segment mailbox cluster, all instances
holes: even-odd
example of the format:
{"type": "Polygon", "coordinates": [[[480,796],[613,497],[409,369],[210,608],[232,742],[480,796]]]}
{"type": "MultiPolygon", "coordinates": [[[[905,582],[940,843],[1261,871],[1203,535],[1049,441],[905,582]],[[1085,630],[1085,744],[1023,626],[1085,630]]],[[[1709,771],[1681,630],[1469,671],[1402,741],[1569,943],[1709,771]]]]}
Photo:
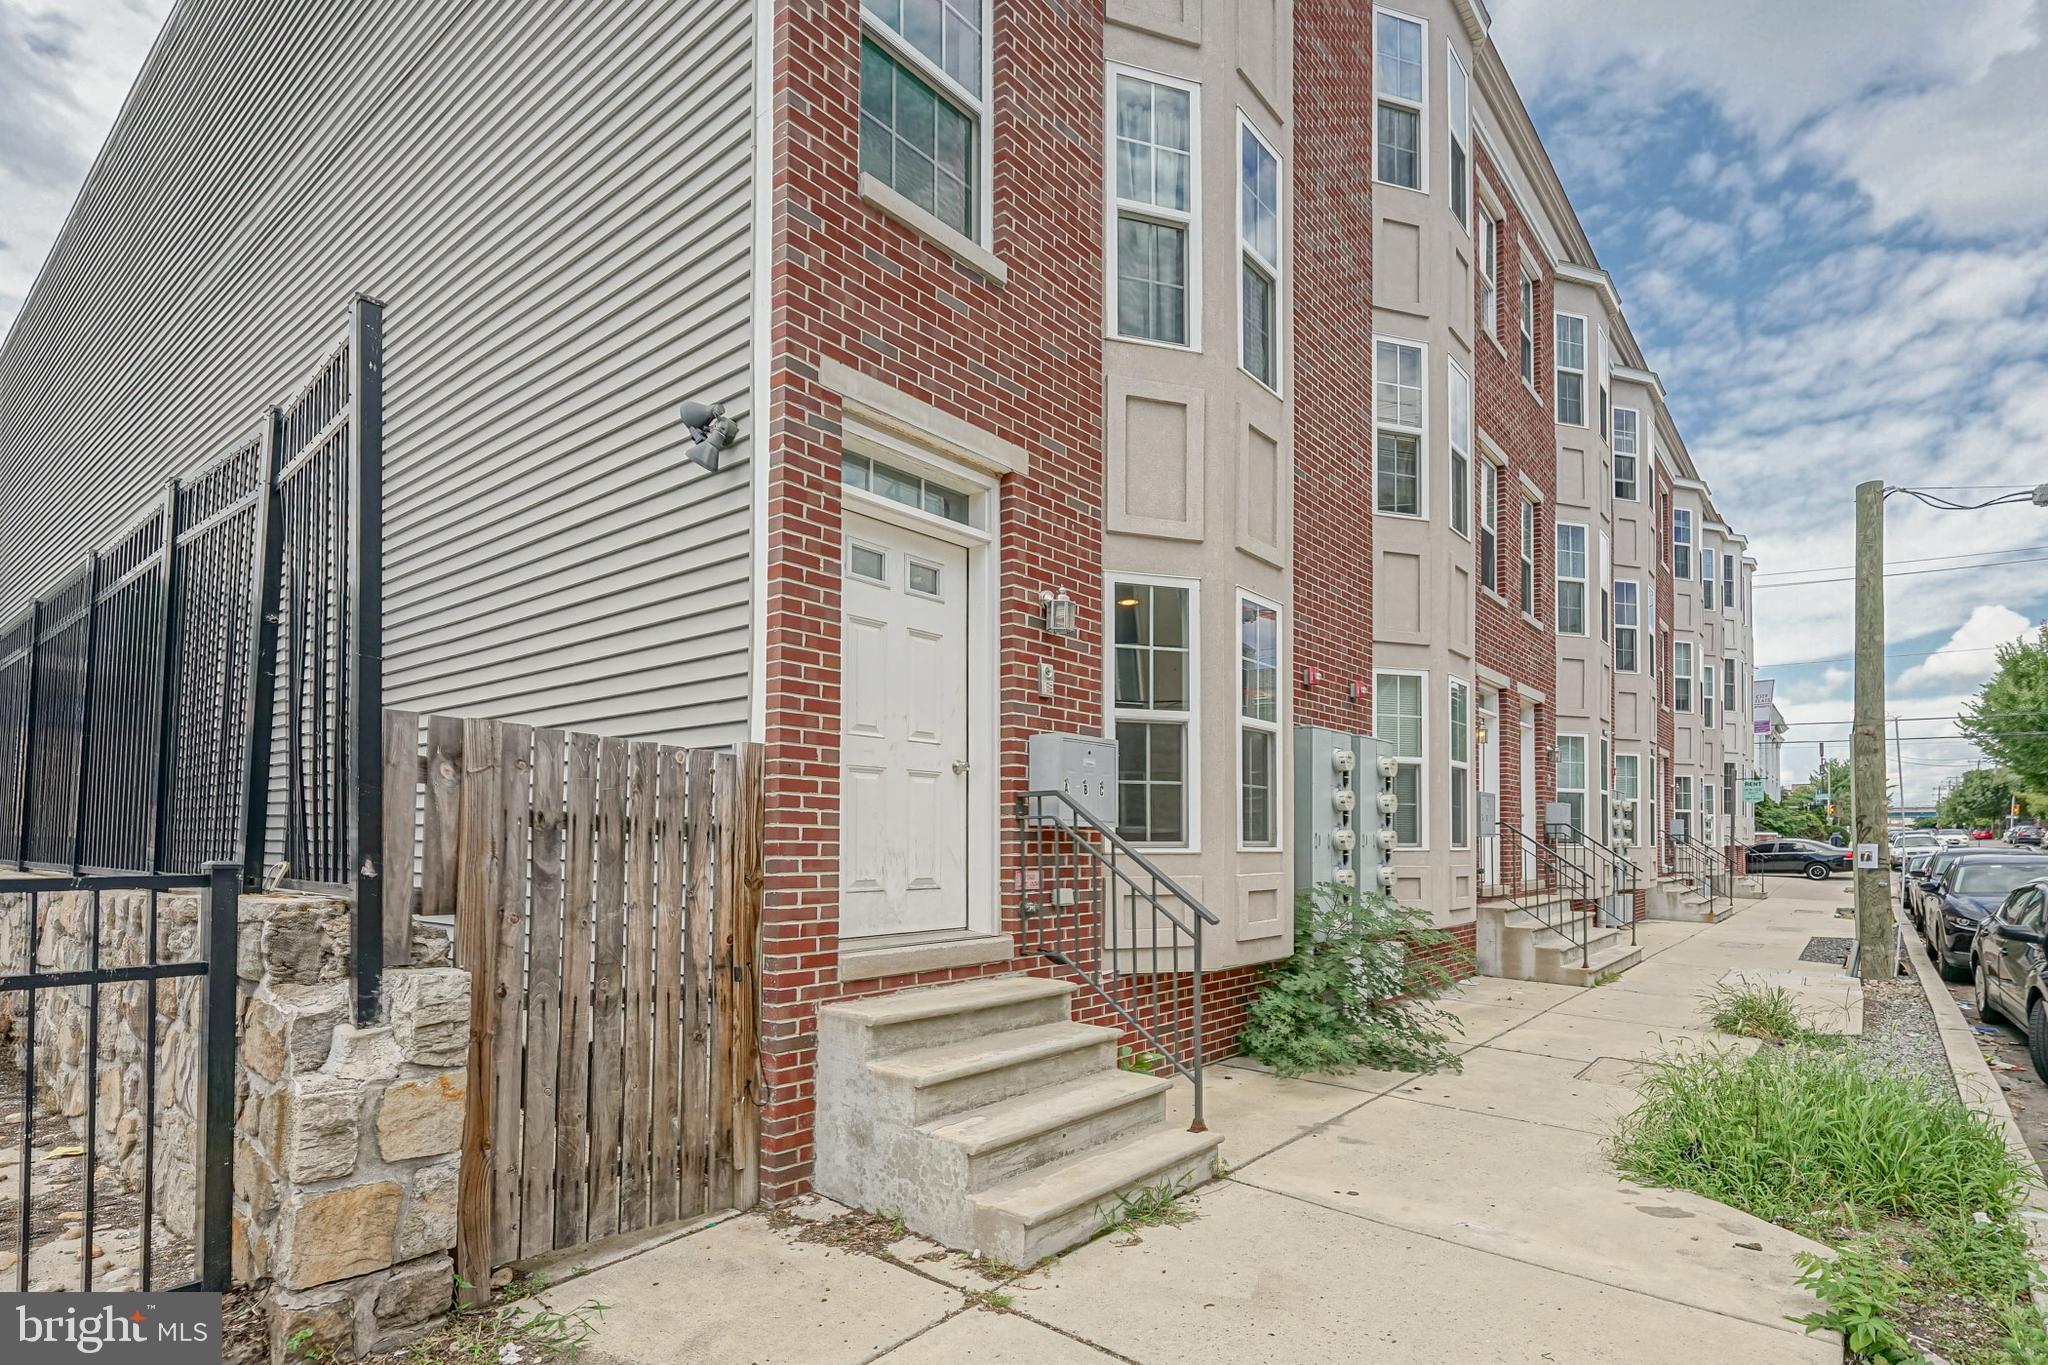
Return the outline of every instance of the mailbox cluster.
{"type": "Polygon", "coordinates": [[[1393,818],[1399,804],[1392,785],[1399,767],[1388,745],[1371,737],[1318,727],[1300,727],[1295,730],[1295,881],[1301,887],[1331,883],[1381,892],[1392,889],[1391,853],[1395,842],[1393,818]]]}

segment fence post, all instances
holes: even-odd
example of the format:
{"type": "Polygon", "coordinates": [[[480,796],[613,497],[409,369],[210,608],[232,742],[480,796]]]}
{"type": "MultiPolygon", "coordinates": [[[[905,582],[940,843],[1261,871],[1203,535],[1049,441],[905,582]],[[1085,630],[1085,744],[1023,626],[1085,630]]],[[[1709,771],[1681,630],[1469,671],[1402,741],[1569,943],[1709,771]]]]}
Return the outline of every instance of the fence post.
{"type": "Polygon", "coordinates": [[[79,740],[75,764],[70,859],[71,872],[75,876],[82,870],[83,824],[87,794],[87,774],[92,731],[93,690],[95,667],[99,581],[99,555],[89,552],[86,558],[85,631],[79,716],[79,740]]]}
{"type": "Polygon", "coordinates": [[[201,1287],[213,1293],[228,1290],[232,1277],[231,1223],[233,1186],[234,1099],[237,1061],[236,1009],[239,899],[242,869],[232,862],[208,862],[203,869],[208,880],[200,917],[200,950],[207,965],[201,1015],[205,1062],[199,1119],[197,1177],[201,1287]]]}
{"type": "Polygon", "coordinates": [[[367,1026],[375,1017],[383,967],[382,682],[381,585],[382,304],[359,294],[351,304],[349,449],[354,467],[349,471],[348,527],[351,570],[347,672],[347,760],[350,875],[355,894],[354,952],[356,1021],[367,1026]]]}
{"type": "Polygon", "coordinates": [[[181,638],[177,618],[180,515],[179,482],[175,477],[167,483],[162,513],[163,537],[160,549],[159,590],[159,684],[156,715],[158,738],[151,781],[149,845],[147,871],[166,871],[164,827],[172,806],[170,794],[175,772],[173,756],[177,730],[175,701],[181,654],[181,638]]]}
{"type": "Polygon", "coordinates": [[[281,459],[281,412],[274,406],[265,409],[258,473],[262,485],[255,504],[254,542],[256,550],[251,589],[252,620],[247,663],[242,757],[243,801],[241,864],[245,881],[252,885],[262,881],[267,841],[277,645],[282,569],[283,529],[278,482],[281,459]]]}
{"type": "Polygon", "coordinates": [[[28,859],[29,792],[33,784],[34,741],[39,675],[39,649],[42,624],[42,602],[38,598],[32,602],[28,646],[29,652],[20,771],[21,775],[16,812],[16,868],[26,870],[28,859]]]}

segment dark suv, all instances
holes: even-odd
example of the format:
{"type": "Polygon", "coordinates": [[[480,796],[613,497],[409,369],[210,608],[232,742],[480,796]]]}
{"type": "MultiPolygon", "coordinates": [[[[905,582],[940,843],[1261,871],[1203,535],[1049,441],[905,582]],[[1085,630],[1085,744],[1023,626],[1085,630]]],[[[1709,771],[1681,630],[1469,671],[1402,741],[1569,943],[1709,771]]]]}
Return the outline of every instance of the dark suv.
{"type": "Polygon", "coordinates": [[[2036,1072],[2048,1081],[2048,1006],[2044,1006],[2044,967],[2048,967],[2048,877],[2014,889],[1978,932],[1970,957],[1979,1018],[1988,1024],[2005,1017],[2025,1032],[2036,1072]]]}
{"type": "Polygon", "coordinates": [[[1969,969],[1971,951],[1979,929],[2017,889],[2048,878],[2048,855],[2007,852],[1961,856],[1925,886],[1922,893],[1921,929],[1932,959],[1940,966],[1944,976],[1969,969]]]}

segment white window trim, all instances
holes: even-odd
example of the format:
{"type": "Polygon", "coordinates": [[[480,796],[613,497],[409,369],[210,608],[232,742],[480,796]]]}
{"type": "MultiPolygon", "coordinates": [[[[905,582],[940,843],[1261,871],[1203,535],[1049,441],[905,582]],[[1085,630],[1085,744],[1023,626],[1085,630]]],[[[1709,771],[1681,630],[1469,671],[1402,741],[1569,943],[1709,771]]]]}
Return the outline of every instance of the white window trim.
{"type": "Polygon", "coordinates": [[[1630,817],[1629,833],[1623,847],[1633,847],[1642,845],[1643,820],[1642,816],[1643,790],[1641,754],[1619,750],[1614,751],[1615,779],[1613,796],[1616,814],[1626,810],[1630,817]],[[1636,795],[1632,798],[1625,795],[1622,774],[1624,760],[1633,769],[1636,795]]]}
{"type": "Polygon", "coordinates": [[[1732,656],[1722,656],[1722,707],[1724,724],[1729,723],[1729,718],[1736,713],[1736,699],[1738,695],[1739,670],[1736,659],[1732,656]]]}
{"type": "Polygon", "coordinates": [[[1184,843],[1134,842],[1134,847],[1149,850],[1195,853],[1201,852],[1201,654],[1200,579],[1131,572],[1105,571],[1103,582],[1104,619],[1111,624],[1104,632],[1105,663],[1104,692],[1105,735],[1114,740],[1116,723],[1120,718],[1140,722],[1183,723],[1187,729],[1184,826],[1188,837],[1184,843]],[[1119,708],[1116,701],[1115,644],[1114,632],[1115,588],[1118,582],[1186,590],[1188,597],[1189,706],[1186,713],[1135,708],[1119,708]]]}
{"type": "Polygon", "coordinates": [[[1527,585],[1526,599],[1519,604],[1519,609],[1527,619],[1541,621],[1540,585],[1536,573],[1538,561],[1535,550],[1535,539],[1541,528],[1541,522],[1534,501],[1525,495],[1521,498],[1522,508],[1520,526],[1519,564],[1523,571],[1517,582],[1518,594],[1527,585]]]}
{"type": "Polygon", "coordinates": [[[1588,371],[1584,358],[1591,345],[1591,331],[1586,317],[1553,309],[1553,404],[1554,420],[1561,425],[1574,426],[1584,429],[1588,427],[1589,406],[1588,371]],[[1576,368],[1563,364],[1563,346],[1559,331],[1568,320],[1578,323],[1580,334],[1581,365],[1576,368]],[[1566,374],[1575,375],[1579,381],[1579,418],[1575,421],[1565,418],[1556,406],[1561,403],[1562,385],[1559,381],[1566,374]]]}
{"type": "Polygon", "coordinates": [[[1671,546],[1665,561],[1675,566],[1677,551],[1682,546],[1685,552],[1685,566],[1682,572],[1674,571],[1674,576],[1678,582],[1690,582],[1693,571],[1693,559],[1695,550],[1691,509],[1671,507],[1671,546]]]}
{"type": "Polygon", "coordinates": [[[1273,612],[1275,624],[1275,676],[1276,680],[1275,719],[1269,723],[1246,716],[1240,696],[1233,736],[1235,782],[1233,790],[1237,852],[1273,852],[1286,848],[1287,786],[1283,737],[1287,720],[1287,696],[1289,681],[1286,620],[1280,604],[1241,587],[1236,590],[1232,618],[1233,668],[1241,668],[1242,648],[1242,605],[1247,602],[1273,612]],[[1243,825],[1243,734],[1247,729],[1273,734],[1272,809],[1274,835],[1270,843],[1247,843],[1243,825]]]}
{"type": "Polygon", "coordinates": [[[1130,65],[1109,62],[1105,71],[1105,142],[1106,262],[1105,337],[1120,343],[1155,347],[1172,351],[1200,351],[1202,346],[1202,305],[1201,204],[1202,132],[1199,84],[1130,65]],[[1189,97],[1190,142],[1189,211],[1180,213],[1149,204],[1122,200],[1117,193],[1115,84],[1119,75],[1186,92],[1189,97]],[[1185,227],[1187,234],[1186,269],[1187,344],[1182,344],[1120,334],[1117,323],[1118,255],[1118,218],[1124,213],[1158,223],[1185,227]]]}
{"type": "Polygon", "coordinates": [[[1539,278],[1523,268],[1519,273],[1516,307],[1518,317],[1517,352],[1516,363],[1522,381],[1527,389],[1540,400],[1541,395],[1535,382],[1539,349],[1536,343],[1540,326],[1540,300],[1538,296],[1539,278]],[[1523,365],[1519,351],[1521,343],[1525,337],[1529,344],[1527,365],[1523,365]]]}
{"type": "Polygon", "coordinates": [[[1717,726],[1712,710],[1718,698],[1716,691],[1716,670],[1713,664],[1702,659],[1700,678],[1701,712],[1703,723],[1709,730],[1717,726]]]}
{"type": "Polygon", "coordinates": [[[1429,428],[1430,398],[1428,382],[1430,370],[1430,348],[1426,342],[1405,337],[1375,333],[1372,340],[1371,390],[1372,394],[1374,515],[1424,521],[1429,519],[1431,475],[1429,428]],[[1420,356],[1418,372],[1422,380],[1421,425],[1412,427],[1380,420],[1378,386],[1378,350],[1382,343],[1414,349],[1420,356]],[[1382,427],[1397,433],[1413,435],[1417,438],[1417,511],[1412,513],[1381,510],[1378,503],[1378,460],[1377,437],[1382,427]]]}
{"type": "Polygon", "coordinates": [[[1284,395],[1287,358],[1283,340],[1288,309],[1285,262],[1288,227],[1287,216],[1287,164],[1274,144],[1257,128],[1241,106],[1237,110],[1238,139],[1233,142],[1233,192],[1238,231],[1237,271],[1233,273],[1238,317],[1236,352],[1239,371],[1276,395],[1284,395]],[[1276,168],[1276,246],[1280,259],[1269,262],[1253,247],[1246,233],[1243,198],[1241,138],[1248,132],[1274,160],[1276,168]],[[1274,313],[1271,337],[1273,376],[1271,384],[1250,371],[1245,362],[1245,329],[1241,272],[1249,265],[1269,275],[1273,286],[1274,313]]]}
{"type": "Polygon", "coordinates": [[[1466,448],[1460,449],[1457,443],[1457,423],[1447,417],[1451,465],[1447,469],[1447,493],[1453,500],[1447,521],[1453,533],[1471,542],[1475,539],[1472,526],[1472,502],[1477,492],[1472,436],[1476,431],[1476,388],[1472,376],[1453,358],[1448,358],[1448,381],[1447,406],[1452,396],[1461,391],[1465,396],[1467,437],[1466,448]],[[1465,466],[1465,487],[1463,497],[1458,499],[1452,469],[1461,457],[1465,466]]]}
{"type": "Polygon", "coordinates": [[[1480,277],[1484,286],[1479,313],[1479,330],[1499,347],[1498,337],[1500,304],[1499,258],[1500,224],[1491,206],[1482,202],[1475,205],[1477,214],[1483,221],[1483,227],[1477,230],[1475,252],[1480,262],[1480,277]]]}
{"type": "Polygon", "coordinates": [[[1641,453],[1641,414],[1638,408],[1615,405],[1611,410],[1612,442],[1616,462],[1614,495],[1617,500],[1634,502],[1642,500],[1644,463],[1641,453]],[[1619,437],[1620,419],[1621,412],[1628,412],[1632,418],[1634,450],[1625,451],[1620,448],[1619,437]],[[1632,461],[1635,473],[1631,481],[1632,492],[1625,495],[1620,492],[1619,463],[1624,457],[1632,461]]]}
{"type": "Polygon", "coordinates": [[[1615,590],[1613,598],[1614,620],[1613,629],[1614,633],[1613,650],[1617,671],[1634,674],[1643,670],[1641,583],[1636,579],[1617,579],[1614,584],[1615,590]],[[1629,630],[1634,640],[1635,665],[1624,668],[1620,661],[1619,639],[1622,630],[1629,630]],[[1618,589],[1625,584],[1632,589],[1631,609],[1635,616],[1635,622],[1624,625],[1621,620],[1621,594],[1618,589]]]}
{"type": "Polygon", "coordinates": [[[1562,731],[1555,736],[1559,756],[1554,766],[1555,788],[1560,802],[1568,792],[1580,796],[1580,830],[1587,828],[1584,823],[1589,817],[1588,803],[1591,794],[1588,785],[1569,787],[1563,783],[1563,762],[1566,741],[1577,740],[1580,752],[1581,781],[1583,785],[1591,775],[1593,758],[1588,734],[1562,731]]]}
{"type": "Polygon", "coordinates": [[[1553,522],[1554,562],[1557,590],[1554,594],[1556,631],[1561,636],[1587,637],[1588,625],[1592,612],[1590,597],[1591,549],[1589,528],[1584,524],[1557,521],[1553,522]],[[1576,576],[1565,573],[1561,539],[1567,530],[1577,530],[1581,541],[1579,553],[1581,560],[1587,563],[1586,572],[1576,576]],[[1567,629],[1562,620],[1563,585],[1575,582],[1580,588],[1580,623],[1577,629],[1567,629]]]}
{"type": "Polygon", "coordinates": [[[1721,595],[1723,612],[1731,614],[1735,611],[1735,591],[1737,580],[1735,557],[1732,552],[1723,551],[1721,569],[1721,595]]]}
{"type": "Polygon", "coordinates": [[[1375,184],[1425,195],[1430,192],[1430,145],[1428,108],[1430,91],[1429,55],[1430,51],[1429,22],[1422,17],[1388,7],[1375,5],[1370,80],[1372,88],[1372,171],[1375,184]],[[1420,28],[1420,51],[1422,55],[1422,97],[1419,103],[1401,96],[1381,93],[1377,83],[1378,43],[1378,21],[1382,14],[1415,24],[1420,28]],[[1378,105],[1382,101],[1414,111],[1418,115],[1417,160],[1418,185],[1412,187],[1378,177],[1378,105]]]}
{"type": "Polygon", "coordinates": [[[1400,765],[1414,765],[1418,770],[1416,785],[1417,797],[1417,814],[1416,825],[1419,842],[1414,844],[1395,844],[1395,850],[1414,852],[1430,850],[1429,795],[1427,782],[1429,737],[1428,701],[1429,675],[1427,670],[1389,668],[1374,670],[1374,694],[1373,734],[1378,737],[1378,699],[1381,694],[1380,679],[1390,677],[1410,677],[1418,680],[1418,697],[1421,707],[1418,729],[1422,742],[1423,755],[1419,757],[1393,756],[1400,765]]]}
{"type": "Polygon", "coordinates": [[[1672,667],[1674,710],[1679,713],[1691,714],[1694,709],[1692,692],[1696,686],[1694,645],[1691,641],[1673,640],[1674,655],[1672,667]]]}
{"type": "Polygon", "coordinates": [[[1457,838],[1455,829],[1449,827],[1451,810],[1447,808],[1447,838],[1449,847],[1455,850],[1469,850],[1473,843],[1473,829],[1476,818],[1476,795],[1471,776],[1475,720],[1472,690],[1468,682],[1454,675],[1447,678],[1446,711],[1446,759],[1452,787],[1462,787],[1465,797],[1466,836],[1462,842],[1457,838]],[[1465,700],[1465,760],[1455,758],[1452,729],[1457,714],[1451,700],[1462,692],[1465,700]]]}
{"type": "MultiPolygon", "coordinates": [[[[1447,38],[1445,46],[1447,94],[1452,86],[1461,86],[1464,93],[1464,108],[1462,112],[1454,108],[1447,109],[1448,134],[1446,153],[1447,182],[1453,177],[1452,149],[1462,149],[1464,153],[1465,209],[1459,226],[1469,235],[1473,232],[1472,217],[1474,209],[1476,177],[1472,147],[1470,107],[1471,101],[1471,75],[1457,56],[1454,44],[1447,38]],[[1462,80],[1454,82],[1450,77],[1452,67],[1462,80]],[[1464,125],[1461,136],[1460,122],[1464,125]]],[[[1452,208],[1456,189],[1454,185],[1447,184],[1446,206],[1452,208]]],[[[1425,67],[1425,98],[1427,94],[1427,73],[1425,67]]]]}
{"type": "Polygon", "coordinates": [[[896,59],[908,65],[935,90],[969,114],[974,124],[976,145],[974,231],[965,235],[934,217],[929,224],[986,252],[993,251],[993,87],[994,81],[993,6],[990,0],[978,0],[981,18],[979,67],[984,92],[978,96],[968,91],[904,37],[862,6],[860,11],[861,33],[873,39],[896,59]]]}
{"type": "MultiPolygon", "coordinates": [[[[1478,527],[1492,535],[1493,544],[1491,556],[1482,558],[1479,586],[1481,591],[1490,594],[1505,604],[1506,600],[1499,577],[1498,553],[1499,537],[1498,519],[1502,466],[1482,448],[1477,466],[1484,467],[1476,490],[1478,498],[1478,527]],[[1489,482],[1494,496],[1489,500],[1486,495],[1489,482]],[[1493,581],[1488,582],[1489,572],[1493,581]]],[[[1485,541],[1475,532],[1475,546],[1483,548],[1485,541]]]]}
{"type": "Polygon", "coordinates": [[[1716,599],[1719,580],[1718,571],[1718,551],[1705,547],[1703,535],[1696,554],[1700,571],[1699,579],[1703,611],[1717,611],[1716,599]]]}

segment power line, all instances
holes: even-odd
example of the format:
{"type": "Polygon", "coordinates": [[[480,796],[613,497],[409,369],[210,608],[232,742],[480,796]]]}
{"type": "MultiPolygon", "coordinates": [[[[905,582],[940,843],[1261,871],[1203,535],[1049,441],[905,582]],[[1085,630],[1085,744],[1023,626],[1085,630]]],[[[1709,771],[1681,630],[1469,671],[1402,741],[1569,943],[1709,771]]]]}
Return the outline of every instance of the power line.
{"type": "MultiPolygon", "coordinates": [[[[1927,651],[1906,651],[1886,652],[1883,657],[1889,659],[1923,658],[1941,654],[1959,654],[1993,652],[2006,646],[1944,648],[1927,651]]],[[[1756,665],[1756,669],[1781,669],[1828,663],[1849,662],[1854,661],[1854,655],[1788,661],[1756,665]]]]}
{"type": "MultiPolygon", "coordinates": [[[[2010,718],[2029,718],[2048,717],[2048,710],[2013,710],[1984,713],[1972,719],[1984,720],[2010,718]]],[[[1887,716],[1887,722],[1911,723],[1955,721],[1964,718],[1956,714],[1929,716],[1887,716]]],[[[1854,718],[1843,718],[1838,720],[1814,720],[1784,723],[1789,726],[1854,725],[1854,718]]]]}
{"type": "MultiPolygon", "coordinates": [[[[2004,560],[1993,563],[1956,565],[1885,573],[1881,577],[1890,578],[1989,569],[2040,562],[2048,562],[2048,556],[2035,556],[2027,558],[2004,560]]],[[[1751,582],[1752,591],[1799,586],[1815,586],[1856,581],[1853,574],[1841,577],[1783,582],[1759,583],[1751,582]]]]}
{"type": "MultiPolygon", "coordinates": [[[[1963,553],[1889,560],[1888,564],[1910,564],[1933,563],[1961,559],[1977,558],[1988,555],[2029,553],[2048,550],[2048,544],[2043,544],[1963,553]]],[[[1817,566],[1795,570],[1767,571],[1752,575],[1753,579],[1776,578],[1799,574],[1845,572],[1853,572],[1855,565],[1817,566]]]]}

